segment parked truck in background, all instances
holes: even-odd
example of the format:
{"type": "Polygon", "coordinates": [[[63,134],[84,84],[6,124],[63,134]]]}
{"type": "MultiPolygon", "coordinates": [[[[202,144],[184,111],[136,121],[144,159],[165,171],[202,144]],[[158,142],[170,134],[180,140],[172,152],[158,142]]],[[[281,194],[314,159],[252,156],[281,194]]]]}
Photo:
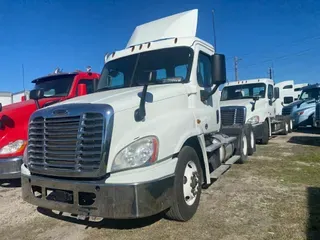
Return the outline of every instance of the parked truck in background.
{"type": "Polygon", "coordinates": [[[292,122],[290,117],[284,117],[276,114],[276,100],[280,98],[279,88],[274,87],[274,80],[266,78],[259,79],[254,79],[231,82],[225,84],[221,94],[221,100],[220,104],[221,108],[221,125],[226,126],[252,124],[254,131],[254,135],[257,141],[263,144],[267,144],[271,135],[274,134],[286,134],[291,131],[292,122]]]}
{"type": "MultiPolygon", "coordinates": [[[[97,91],[93,94],[69,100],[35,112],[30,119],[29,128],[28,146],[24,154],[22,169],[22,194],[25,201],[44,208],[75,214],[81,219],[100,217],[118,219],[139,218],[148,216],[164,211],[171,219],[187,221],[196,213],[203,185],[210,184],[212,179],[217,178],[235,162],[243,163],[247,158],[248,137],[253,132],[250,124],[245,128],[237,126],[221,127],[219,101],[212,101],[218,94],[217,89],[226,80],[225,56],[215,53],[212,45],[196,37],[198,10],[192,10],[137,26],[126,48],[106,56],[106,63],[102,71],[97,91]]],[[[41,90],[31,96],[42,95],[41,90]]]]}
{"type": "Polygon", "coordinates": [[[283,108],[282,113],[282,115],[289,116],[292,118],[293,122],[293,128],[297,128],[307,126],[313,126],[314,124],[314,115],[316,107],[316,104],[319,102],[320,98],[320,84],[319,83],[306,86],[302,88],[302,92],[298,100],[283,108]]]}
{"type": "Polygon", "coordinates": [[[56,73],[33,80],[34,85],[34,89],[42,89],[44,93],[43,97],[36,102],[33,100],[28,100],[3,106],[2,110],[0,113],[0,179],[9,179],[20,178],[20,168],[21,168],[23,152],[27,143],[28,122],[31,114],[40,108],[78,96],[94,92],[94,80],[99,78],[99,74],[90,72],[80,72],[66,73],[58,72],[56,73]]]}
{"type": "Polygon", "coordinates": [[[308,83],[303,83],[299,84],[294,84],[294,101],[298,100],[302,91],[302,88],[309,85],[308,83]]]}
{"type": "Polygon", "coordinates": [[[3,105],[1,106],[5,106],[8,105],[12,103],[11,94],[10,92],[0,92],[0,103],[3,105]]]}

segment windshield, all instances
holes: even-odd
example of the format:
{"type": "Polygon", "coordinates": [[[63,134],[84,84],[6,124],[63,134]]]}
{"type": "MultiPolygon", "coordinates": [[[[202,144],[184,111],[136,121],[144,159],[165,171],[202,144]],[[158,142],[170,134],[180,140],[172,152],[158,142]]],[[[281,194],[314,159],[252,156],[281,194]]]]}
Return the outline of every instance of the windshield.
{"type": "Polygon", "coordinates": [[[70,76],[66,76],[54,77],[55,78],[50,77],[50,80],[43,80],[35,84],[35,89],[43,89],[44,91],[44,97],[61,97],[66,96],[68,95],[72,85],[74,79],[74,75],[70,76]]]}
{"type": "Polygon", "coordinates": [[[319,100],[320,98],[320,88],[312,88],[314,89],[309,89],[302,91],[302,95],[301,93],[299,100],[310,100],[314,99],[319,100]]]}
{"type": "Polygon", "coordinates": [[[177,47],[175,48],[169,48],[145,52],[124,57],[106,63],[103,69],[98,86],[98,91],[106,90],[110,89],[131,87],[141,85],[146,83],[153,84],[178,83],[188,82],[190,71],[192,65],[193,53],[192,49],[185,47],[177,47]],[[153,73],[151,78],[150,72],[153,73]]]}
{"type": "Polygon", "coordinates": [[[266,86],[264,83],[257,83],[255,84],[244,84],[240,85],[228,86],[224,87],[221,94],[221,101],[230,100],[243,99],[248,98],[252,98],[256,96],[258,96],[261,98],[265,98],[266,86]]]}

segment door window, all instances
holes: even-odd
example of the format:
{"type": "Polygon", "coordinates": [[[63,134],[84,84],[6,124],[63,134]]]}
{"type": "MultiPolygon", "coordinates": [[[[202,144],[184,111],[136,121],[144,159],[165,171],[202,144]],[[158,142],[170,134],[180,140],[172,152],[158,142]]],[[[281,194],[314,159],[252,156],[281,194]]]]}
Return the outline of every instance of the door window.
{"type": "Polygon", "coordinates": [[[200,87],[212,87],[212,80],[211,71],[212,73],[211,65],[211,61],[210,56],[201,52],[200,51],[198,60],[197,79],[198,83],[200,87]]]}

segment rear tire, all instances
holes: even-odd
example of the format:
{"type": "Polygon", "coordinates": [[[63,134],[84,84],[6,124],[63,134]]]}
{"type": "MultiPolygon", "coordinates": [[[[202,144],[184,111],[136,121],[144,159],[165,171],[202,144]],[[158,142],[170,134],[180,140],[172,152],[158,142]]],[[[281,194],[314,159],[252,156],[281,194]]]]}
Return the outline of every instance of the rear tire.
{"type": "Polygon", "coordinates": [[[282,135],[287,135],[289,131],[289,121],[287,119],[283,119],[283,125],[282,123],[283,127],[282,135]]]}
{"type": "Polygon", "coordinates": [[[289,122],[288,120],[289,124],[289,131],[287,132],[292,133],[293,131],[293,123],[292,119],[289,118],[289,122]]]}
{"type": "Polygon", "coordinates": [[[175,171],[175,177],[173,190],[173,194],[172,205],[166,213],[167,217],[173,220],[182,221],[184,222],[189,220],[193,217],[197,210],[199,204],[201,192],[203,175],[202,174],[202,169],[200,163],[199,158],[196,152],[192,147],[188,146],[184,146],[180,152],[178,156],[178,162],[175,171]]]}
{"type": "Polygon", "coordinates": [[[263,135],[261,140],[261,144],[265,145],[268,144],[269,140],[269,125],[266,119],[265,122],[263,124],[263,135]]]}

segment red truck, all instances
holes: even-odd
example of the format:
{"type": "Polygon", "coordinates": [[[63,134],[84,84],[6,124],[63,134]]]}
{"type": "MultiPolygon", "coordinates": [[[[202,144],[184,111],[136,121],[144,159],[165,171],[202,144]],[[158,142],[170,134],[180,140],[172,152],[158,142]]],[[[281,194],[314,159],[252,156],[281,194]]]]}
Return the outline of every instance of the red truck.
{"type": "Polygon", "coordinates": [[[0,110],[0,179],[15,179],[20,178],[20,169],[22,162],[22,157],[26,144],[28,132],[28,122],[32,113],[39,109],[53,104],[62,101],[79,96],[92,93],[97,85],[100,74],[91,72],[91,69],[87,69],[87,72],[78,71],[70,73],[64,73],[56,70],[55,73],[33,80],[34,85],[34,89],[42,89],[43,95],[38,101],[28,100],[4,106],[0,110]]]}

